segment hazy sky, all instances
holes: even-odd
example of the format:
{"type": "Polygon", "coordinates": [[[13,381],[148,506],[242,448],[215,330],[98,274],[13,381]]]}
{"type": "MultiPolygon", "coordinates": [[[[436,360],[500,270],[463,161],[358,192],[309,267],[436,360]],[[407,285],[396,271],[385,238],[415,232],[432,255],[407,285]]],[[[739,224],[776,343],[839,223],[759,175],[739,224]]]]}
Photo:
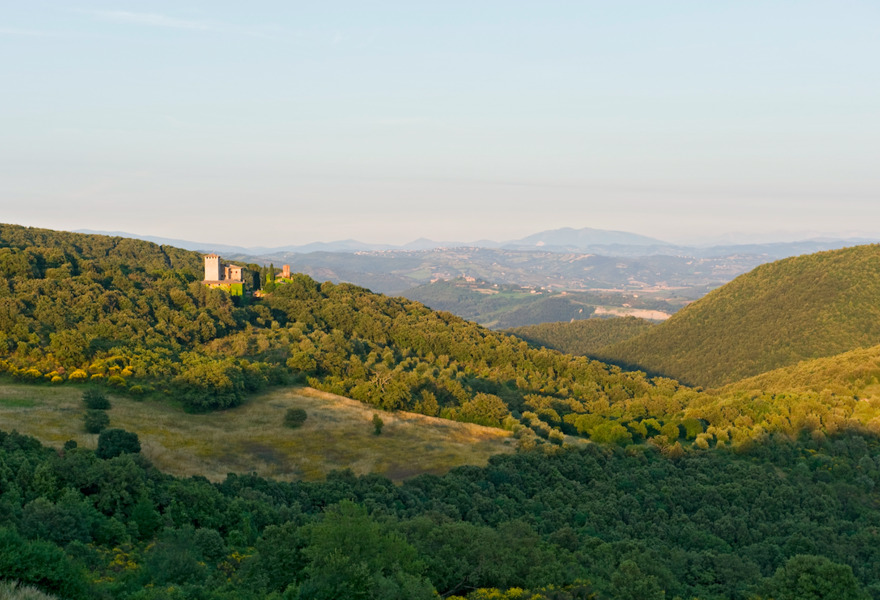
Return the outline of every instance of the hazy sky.
{"type": "Polygon", "coordinates": [[[0,1],[0,221],[64,229],[90,228],[247,245],[277,245],[350,238],[373,242],[404,242],[421,236],[444,240],[506,239],[561,226],[623,229],[675,241],[734,232],[880,232],[880,8],[878,0],[807,0],[431,1],[372,2],[218,1],[0,1]]]}

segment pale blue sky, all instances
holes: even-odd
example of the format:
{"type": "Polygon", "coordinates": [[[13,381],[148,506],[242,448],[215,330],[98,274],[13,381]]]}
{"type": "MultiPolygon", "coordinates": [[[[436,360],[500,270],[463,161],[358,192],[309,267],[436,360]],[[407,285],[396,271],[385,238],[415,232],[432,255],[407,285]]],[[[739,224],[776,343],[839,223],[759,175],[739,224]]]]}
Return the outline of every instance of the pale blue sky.
{"type": "Polygon", "coordinates": [[[353,237],[370,242],[402,242],[423,236],[438,239],[507,239],[558,226],[622,229],[673,240],[741,232],[880,233],[880,1],[697,0],[392,2],[104,2],[0,1],[0,221],[65,229],[92,228],[249,245],[276,245],[353,237]]]}

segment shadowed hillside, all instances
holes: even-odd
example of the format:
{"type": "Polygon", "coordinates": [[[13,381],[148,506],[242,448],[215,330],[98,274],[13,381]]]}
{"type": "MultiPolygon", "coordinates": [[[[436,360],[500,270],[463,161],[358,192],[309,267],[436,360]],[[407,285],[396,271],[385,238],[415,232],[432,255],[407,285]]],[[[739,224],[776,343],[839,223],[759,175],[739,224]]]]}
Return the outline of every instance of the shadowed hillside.
{"type": "Polygon", "coordinates": [[[531,343],[560,351],[569,354],[598,357],[600,348],[632,338],[648,330],[654,325],[652,322],[634,317],[623,317],[621,318],[595,319],[567,322],[553,322],[514,328],[506,331],[531,343]]]}
{"type": "Polygon", "coordinates": [[[694,385],[717,386],[809,359],[832,355],[880,343],[880,246],[868,245],[792,258],[760,266],[685,308],[664,323],[636,337],[602,349],[600,354],[609,360],[672,377],[694,385]]]}

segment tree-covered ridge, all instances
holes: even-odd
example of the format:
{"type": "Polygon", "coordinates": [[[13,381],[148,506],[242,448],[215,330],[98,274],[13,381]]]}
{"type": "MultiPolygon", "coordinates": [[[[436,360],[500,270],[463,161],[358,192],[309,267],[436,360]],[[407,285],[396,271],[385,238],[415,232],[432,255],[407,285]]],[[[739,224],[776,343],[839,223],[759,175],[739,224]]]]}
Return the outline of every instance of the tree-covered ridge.
{"type": "Polygon", "coordinates": [[[271,364],[211,355],[204,344],[246,328],[256,315],[245,306],[237,306],[227,294],[202,286],[202,255],[131,239],[77,234],[4,225],[0,229],[0,368],[23,380],[50,380],[55,383],[98,379],[137,394],[170,383],[183,398],[198,402],[212,394],[218,406],[236,403],[247,389],[256,389],[277,375],[271,364]]]}
{"type": "MultiPolygon", "coordinates": [[[[656,385],[639,373],[625,373],[614,367],[529,346],[513,337],[490,331],[446,313],[436,313],[413,301],[376,295],[350,284],[320,284],[298,274],[260,302],[240,304],[221,291],[206,289],[198,279],[199,254],[178,252],[180,268],[165,261],[174,251],[148,243],[6,226],[1,230],[5,255],[26,257],[26,269],[8,269],[0,293],[0,367],[20,379],[63,383],[87,379],[107,382],[121,390],[163,393],[195,409],[223,408],[240,403],[249,392],[290,377],[307,378],[314,386],[388,409],[404,409],[478,423],[515,427],[518,418],[549,439],[554,429],[575,433],[588,430],[563,419],[567,414],[608,413],[607,407],[627,401],[653,405],[650,414],[663,420],[681,412],[691,392],[674,385],[656,385]]],[[[552,439],[560,443],[563,433],[557,431],[552,439]]]]}
{"type": "Polygon", "coordinates": [[[666,375],[694,385],[719,386],[805,360],[837,354],[858,348],[880,344],[880,245],[865,245],[792,258],[761,266],[725,285],[680,311],[667,321],[638,336],[603,349],[600,354],[615,362],[666,375]]]}
{"type": "MultiPolygon", "coordinates": [[[[188,268],[145,271],[139,255],[161,257],[170,251],[139,241],[129,255],[90,249],[80,256],[72,243],[67,246],[80,271],[61,278],[48,277],[49,268],[10,276],[0,288],[0,367],[21,380],[52,381],[62,385],[85,379],[104,381],[122,391],[161,394],[197,411],[235,406],[264,385],[306,379],[312,386],[390,410],[398,409],[512,429],[524,448],[547,442],[560,445],[568,434],[624,445],[651,440],[675,455],[688,445],[745,444],[777,429],[796,435],[804,429],[821,433],[870,424],[880,408],[831,397],[800,403],[783,399],[715,398],[663,378],[652,379],[584,358],[531,347],[525,342],[404,299],[381,296],[349,284],[318,283],[303,275],[295,275],[258,302],[235,302],[224,292],[205,288],[188,268]]],[[[56,245],[52,232],[40,232],[39,246],[28,247],[34,256],[50,253],[72,234],[60,234],[56,245]]],[[[101,236],[79,236],[79,245],[92,237],[97,248],[113,246],[101,236]]],[[[21,238],[24,228],[7,227],[3,230],[21,238]]]]}
{"type": "Polygon", "coordinates": [[[867,348],[861,348],[833,356],[805,361],[735,382],[720,389],[717,393],[727,395],[738,392],[804,393],[809,392],[825,392],[843,396],[852,396],[866,399],[875,397],[880,390],[880,345],[867,348]]]}
{"type": "Polygon", "coordinates": [[[474,600],[675,599],[723,599],[831,597],[843,599],[880,598],[880,513],[873,492],[880,477],[880,447],[876,438],[848,434],[826,439],[771,439],[744,452],[695,452],[673,460],[649,448],[632,451],[594,445],[548,455],[537,451],[495,457],[486,468],[462,467],[442,476],[423,475],[396,486],[382,477],[332,473],[325,482],[280,482],[233,474],[215,485],[200,477],[181,479],[161,474],[138,454],[111,452],[104,459],[84,448],[47,449],[29,437],[0,432],[0,578],[17,580],[65,598],[335,599],[465,597],[474,600]]]}
{"type": "Polygon", "coordinates": [[[567,354],[589,356],[601,360],[601,348],[632,338],[645,332],[654,326],[654,322],[634,317],[618,317],[616,318],[597,318],[567,322],[551,322],[509,329],[507,332],[531,343],[560,351],[567,354]]]}

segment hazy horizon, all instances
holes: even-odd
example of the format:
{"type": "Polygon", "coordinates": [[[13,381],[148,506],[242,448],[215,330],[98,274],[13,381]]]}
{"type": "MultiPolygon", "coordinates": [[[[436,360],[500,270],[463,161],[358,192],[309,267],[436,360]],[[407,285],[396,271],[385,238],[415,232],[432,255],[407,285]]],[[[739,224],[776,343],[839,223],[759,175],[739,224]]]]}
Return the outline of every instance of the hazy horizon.
{"type": "Polygon", "coordinates": [[[690,1],[603,3],[451,2],[428,6],[402,2],[301,5],[270,1],[247,7],[236,3],[155,1],[146,9],[136,3],[99,0],[83,4],[39,0],[7,6],[0,27],[4,88],[0,108],[5,143],[0,148],[0,221],[65,230],[94,229],[245,246],[276,246],[353,238],[368,243],[402,244],[423,237],[441,241],[508,240],[564,226],[626,231],[680,244],[749,238],[758,241],[878,235],[880,219],[880,73],[879,4],[861,1],[701,2],[690,1]]]}

